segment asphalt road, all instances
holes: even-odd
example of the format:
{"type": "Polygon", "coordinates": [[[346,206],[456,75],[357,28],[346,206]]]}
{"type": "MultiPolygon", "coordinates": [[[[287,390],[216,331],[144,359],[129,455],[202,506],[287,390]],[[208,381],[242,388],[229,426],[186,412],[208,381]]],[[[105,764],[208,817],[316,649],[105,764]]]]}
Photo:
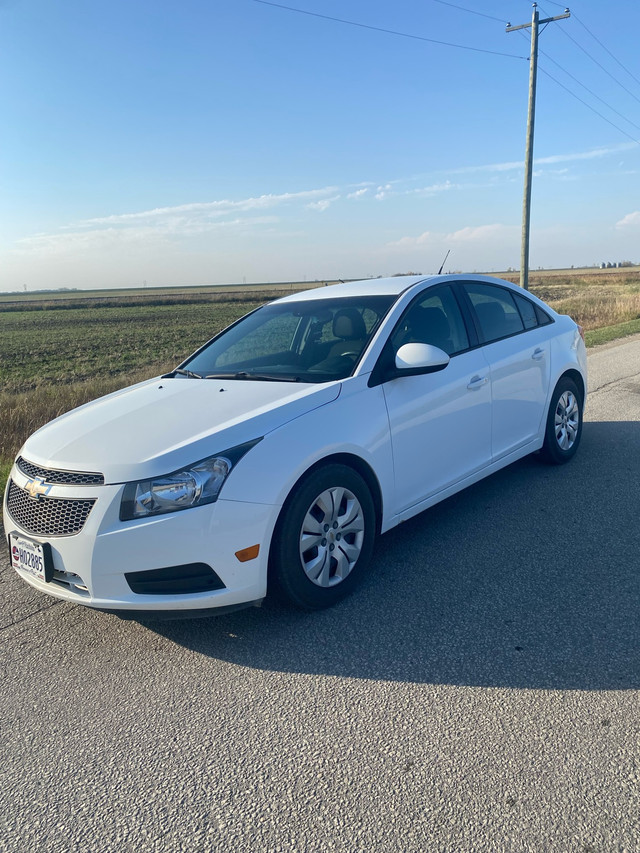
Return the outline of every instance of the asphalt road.
{"type": "Polygon", "coordinates": [[[550,468],[531,456],[419,516],[381,539],[369,579],[355,596],[331,611],[308,616],[273,605],[207,620],[140,625],[37,595],[14,575],[3,549],[0,569],[1,681],[0,845],[1,851],[506,851],[640,851],[640,341],[640,337],[590,352],[591,391],[581,451],[568,467],[550,468]]]}

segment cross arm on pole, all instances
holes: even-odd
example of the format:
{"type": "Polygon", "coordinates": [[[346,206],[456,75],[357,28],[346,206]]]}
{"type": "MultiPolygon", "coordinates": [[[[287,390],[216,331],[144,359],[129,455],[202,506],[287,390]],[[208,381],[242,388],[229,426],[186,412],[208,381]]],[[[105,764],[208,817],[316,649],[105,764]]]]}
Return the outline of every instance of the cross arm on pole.
{"type": "MultiPolygon", "coordinates": [[[[569,9],[566,9],[564,14],[556,16],[538,20],[538,24],[540,25],[568,18],[570,17],[570,13],[569,9]]],[[[505,31],[510,32],[522,29],[531,27],[533,25],[530,23],[514,26],[508,24],[505,31]]]]}

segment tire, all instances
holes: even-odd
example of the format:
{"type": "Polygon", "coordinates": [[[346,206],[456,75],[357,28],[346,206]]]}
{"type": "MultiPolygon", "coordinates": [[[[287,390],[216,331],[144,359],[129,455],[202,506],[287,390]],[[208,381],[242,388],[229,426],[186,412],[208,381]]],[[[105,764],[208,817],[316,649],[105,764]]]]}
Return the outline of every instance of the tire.
{"type": "Polygon", "coordinates": [[[579,391],[574,381],[565,376],[560,379],[552,396],[546,422],[545,436],[542,452],[543,458],[550,464],[563,464],[567,462],[575,455],[581,439],[583,418],[583,402],[579,391]]]}
{"type": "Polygon", "coordinates": [[[330,464],[313,471],[297,485],[286,502],[275,531],[271,552],[271,574],[285,598],[300,609],[315,610],[332,606],[351,592],[365,573],[373,551],[376,528],[375,508],[369,488],[361,476],[350,467],[339,464],[330,464]]]}

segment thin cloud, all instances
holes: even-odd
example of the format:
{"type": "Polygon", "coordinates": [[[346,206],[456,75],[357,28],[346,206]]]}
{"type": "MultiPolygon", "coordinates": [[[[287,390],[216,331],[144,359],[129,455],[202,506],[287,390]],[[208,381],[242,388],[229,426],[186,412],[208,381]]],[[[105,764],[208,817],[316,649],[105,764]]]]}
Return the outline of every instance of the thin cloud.
{"type": "Polygon", "coordinates": [[[616,228],[639,227],[640,225],[640,211],[636,211],[626,215],[620,220],[616,224],[616,228]]]}
{"type": "Polygon", "coordinates": [[[312,202],[306,205],[308,209],[317,210],[321,212],[325,211],[330,205],[341,198],[340,194],[335,196],[317,201],[312,202]]]}
{"type": "Polygon", "coordinates": [[[207,233],[226,230],[243,232],[279,222],[278,217],[267,216],[263,217],[238,218],[215,222],[191,221],[172,218],[161,225],[124,228],[113,227],[71,231],[66,231],[56,234],[37,234],[17,241],[15,254],[31,254],[48,253],[56,255],[69,253],[80,254],[88,252],[121,248],[136,248],[145,249],[163,244],[167,245],[178,237],[192,237],[207,233]]]}
{"type": "Polygon", "coordinates": [[[363,196],[368,192],[368,188],[363,188],[358,190],[357,190],[347,195],[347,199],[354,199],[359,198],[363,196]]]}
{"type": "Polygon", "coordinates": [[[391,182],[389,182],[384,185],[377,186],[377,191],[375,195],[375,199],[379,201],[389,197],[392,186],[391,182]]]}
{"type": "Polygon", "coordinates": [[[584,152],[580,152],[571,154],[564,154],[552,155],[547,157],[534,159],[535,164],[551,164],[576,161],[596,159],[618,153],[622,151],[636,148],[636,143],[623,143],[612,147],[603,147],[584,152]]]}
{"type": "Polygon", "coordinates": [[[421,187],[405,191],[405,195],[412,195],[414,194],[426,196],[433,196],[459,187],[460,186],[447,180],[446,182],[433,184],[425,187],[421,187]]]}
{"type": "Polygon", "coordinates": [[[264,195],[237,200],[218,200],[163,207],[91,218],[63,227],[57,232],[49,234],[38,234],[18,240],[15,251],[19,254],[31,252],[56,254],[72,251],[81,252],[106,248],[141,246],[145,247],[214,232],[221,229],[250,230],[280,221],[276,216],[243,215],[306,202],[322,211],[338,198],[336,186],[309,190],[264,195]]]}
{"type": "Polygon", "coordinates": [[[497,223],[479,226],[469,226],[450,233],[443,233],[426,231],[417,236],[406,236],[386,244],[388,248],[405,250],[418,247],[439,246],[443,244],[474,244],[495,241],[499,239],[510,239],[519,232],[519,226],[511,226],[497,223]]]}
{"type": "Polygon", "coordinates": [[[169,207],[156,208],[140,212],[117,214],[83,220],[74,227],[102,225],[116,225],[147,220],[155,220],[173,216],[194,215],[223,215],[228,212],[235,211],[248,211],[273,207],[291,202],[317,198],[336,192],[337,187],[325,187],[325,188],[294,193],[268,194],[236,201],[228,200],[219,200],[208,202],[199,202],[169,207]]]}
{"type": "MultiPolygon", "coordinates": [[[[550,155],[545,157],[534,158],[534,166],[548,165],[597,159],[635,148],[636,143],[623,143],[619,145],[608,147],[602,147],[583,152],[550,155]]],[[[468,174],[478,172],[506,172],[525,168],[523,160],[463,167],[451,170],[449,174],[468,174]]]]}

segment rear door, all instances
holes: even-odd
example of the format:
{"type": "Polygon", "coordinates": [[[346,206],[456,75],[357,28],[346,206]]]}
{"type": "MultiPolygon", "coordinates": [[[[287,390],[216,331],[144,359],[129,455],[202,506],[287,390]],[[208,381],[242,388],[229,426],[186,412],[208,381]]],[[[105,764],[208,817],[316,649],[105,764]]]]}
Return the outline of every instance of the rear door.
{"type": "Polygon", "coordinates": [[[539,432],[544,415],[550,375],[550,346],[551,320],[528,299],[497,285],[467,281],[463,286],[473,314],[480,339],[484,342],[483,351],[491,369],[492,425],[492,459],[497,460],[532,441],[539,432]]]}

